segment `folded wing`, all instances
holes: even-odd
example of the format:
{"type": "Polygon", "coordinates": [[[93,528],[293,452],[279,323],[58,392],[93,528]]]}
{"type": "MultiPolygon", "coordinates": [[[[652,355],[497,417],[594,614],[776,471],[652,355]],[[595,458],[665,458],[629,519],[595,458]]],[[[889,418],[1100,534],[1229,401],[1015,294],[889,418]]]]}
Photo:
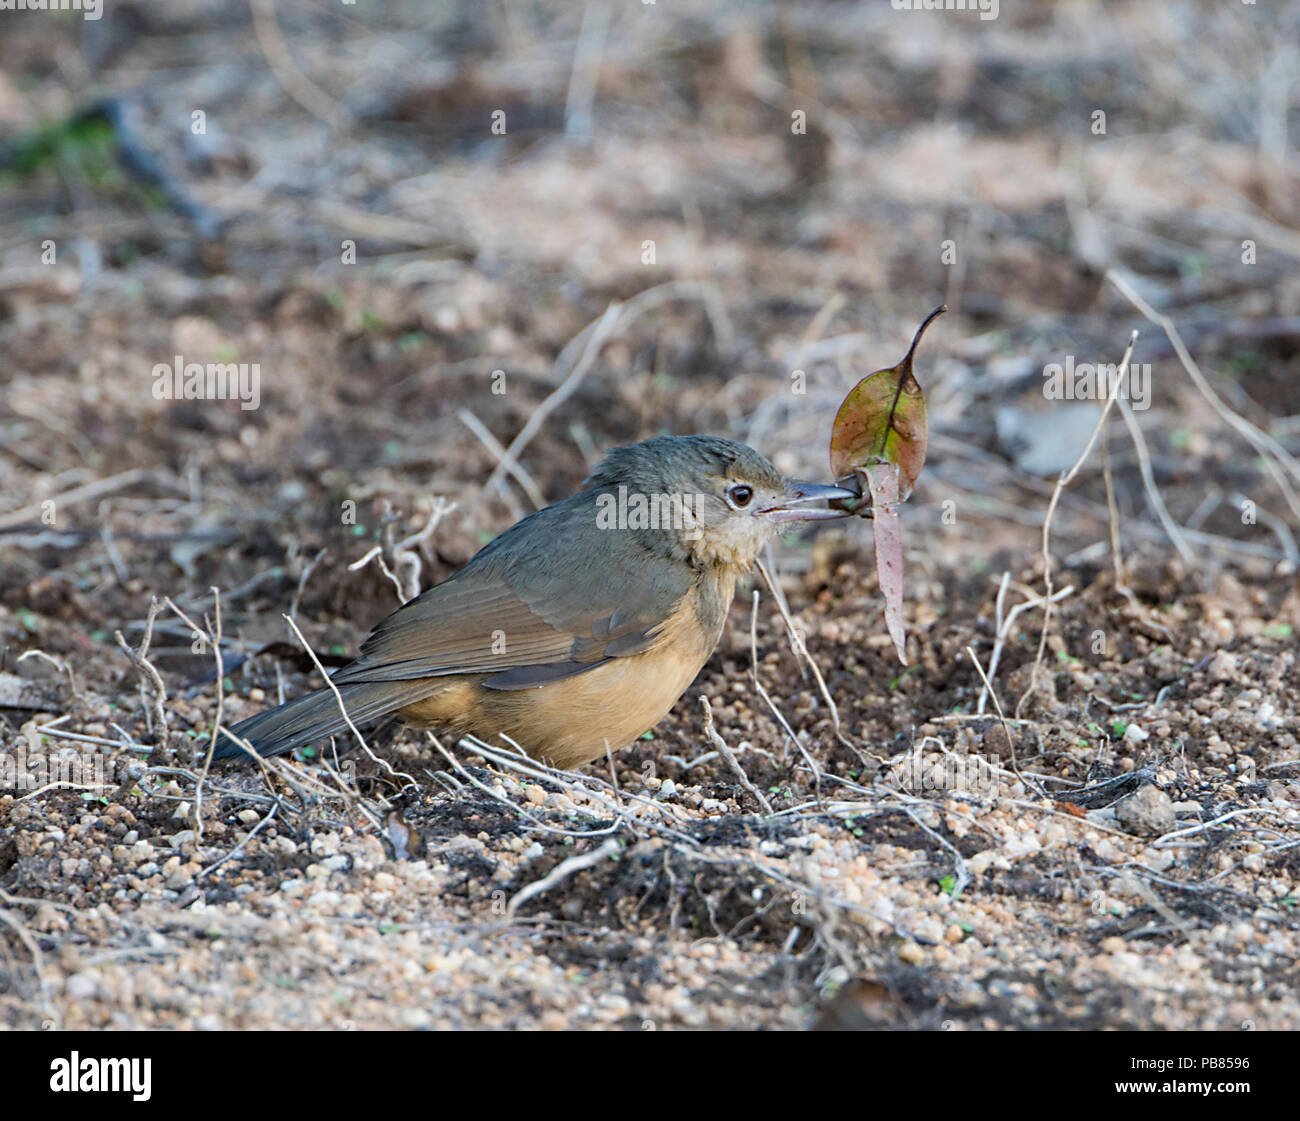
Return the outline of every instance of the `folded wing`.
{"type": "Polygon", "coordinates": [[[604,530],[600,546],[577,554],[565,542],[591,541],[596,509],[590,495],[580,494],[526,518],[487,547],[451,579],[429,590],[381,622],[362,646],[360,658],[333,675],[335,683],[394,681],[469,673],[493,673],[483,684],[496,690],[529,688],[584,671],[611,659],[649,650],[692,584],[688,567],[656,554],[638,534],[618,529],[604,530]]]}

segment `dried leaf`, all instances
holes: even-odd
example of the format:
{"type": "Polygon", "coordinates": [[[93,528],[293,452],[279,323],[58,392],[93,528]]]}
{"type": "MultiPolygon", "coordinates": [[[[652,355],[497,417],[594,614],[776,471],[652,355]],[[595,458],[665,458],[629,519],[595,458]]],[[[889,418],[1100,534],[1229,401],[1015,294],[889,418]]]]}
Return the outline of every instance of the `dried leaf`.
{"type": "Polygon", "coordinates": [[[870,495],[870,506],[861,499],[837,500],[844,509],[873,518],[876,563],[888,630],[901,663],[907,665],[902,607],[904,587],[903,550],[898,504],[909,497],[925,461],[928,434],[924,394],[912,368],[916,348],[930,323],[947,309],[942,305],[930,313],[917,330],[905,356],[895,367],[874,372],[861,380],[844,399],[837,413],[832,432],[830,458],[833,475],[840,480],[854,480],[860,495],[870,495]]]}
{"type": "Polygon", "coordinates": [[[903,552],[901,525],[898,513],[900,469],[895,463],[873,465],[859,469],[866,478],[867,488],[871,496],[873,515],[873,531],[878,579],[883,598],[886,624],[900,661],[907,666],[902,608],[904,585],[903,552]]]}

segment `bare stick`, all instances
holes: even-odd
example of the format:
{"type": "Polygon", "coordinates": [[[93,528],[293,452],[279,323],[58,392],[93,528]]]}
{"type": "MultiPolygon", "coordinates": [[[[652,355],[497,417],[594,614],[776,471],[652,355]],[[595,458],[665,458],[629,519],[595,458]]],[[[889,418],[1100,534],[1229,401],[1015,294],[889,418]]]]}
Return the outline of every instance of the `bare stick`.
{"type": "Polygon", "coordinates": [[[389,568],[384,558],[382,545],[376,545],[371,548],[361,557],[347,566],[347,571],[358,571],[372,560],[375,560],[382,573],[392,584],[400,604],[407,602],[404,592],[402,583],[394,573],[389,568]]]}
{"type": "MultiPolygon", "coordinates": [[[[541,832],[572,838],[579,837],[604,836],[615,833],[626,824],[625,815],[615,808],[616,820],[613,825],[606,828],[585,831],[569,830],[548,825],[533,813],[493,790],[470,773],[431,733],[429,737],[435,747],[453,767],[474,788],[509,807],[541,832]]],[[[494,762],[499,761],[487,752],[480,742],[467,737],[465,741],[473,750],[494,762]]]]}
{"type": "Polygon", "coordinates": [[[592,111],[595,98],[596,81],[604,48],[609,20],[609,8],[598,0],[585,6],[574,55],[565,108],[565,135],[568,140],[583,143],[589,142],[592,135],[592,111]]]}
{"type": "Polygon", "coordinates": [[[1120,400],[1120,410],[1132,438],[1139,461],[1139,467],[1148,500],[1183,562],[1191,569],[1196,566],[1196,556],[1188,545],[1180,528],[1169,513],[1156,484],[1145,440],[1132,409],[1126,400],[1120,400]]]}
{"type": "Polygon", "coordinates": [[[926,824],[910,805],[905,802],[900,806],[914,823],[952,855],[954,862],[954,883],[947,893],[950,899],[956,899],[971,882],[971,877],[967,864],[958,849],[949,841],[926,824]]]}
{"type": "Polygon", "coordinates": [[[314,650],[307,641],[293,619],[286,615],[283,617],[313,662],[317,670],[334,696],[340,711],[349,729],[369,758],[381,766],[393,777],[403,779],[412,786],[417,785],[412,776],[403,772],[398,772],[386,761],[375,755],[365,738],[353,722],[337,686],[325,670],[314,650]]]}
{"type": "Polygon", "coordinates": [[[753,592],[751,612],[751,657],[752,679],[756,690],[767,705],[789,738],[795,745],[808,765],[813,776],[815,795],[819,805],[822,801],[821,788],[821,772],[803,744],[790,726],[782,713],[760,681],[758,673],[756,632],[757,613],[760,595],[756,588],[753,592]]]}
{"type": "MultiPolygon", "coordinates": [[[[620,304],[611,304],[602,316],[579,332],[564,348],[555,363],[556,376],[561,371],[570,370],[556,390],[542,402],[516,438],[510,443],[507,452],[517,461],[522,450],[535,436],[550,413],[572,394],[586,375],[600,348],[612,333],[616,325],[625,327],[641,314],[673,299],[693,298],[701,301],[708,310],[717,288],[707,283],[689,280],[669,281],[649,288],[620,304]]],[[[500,463],[488,480],[489,488],[496,487],[507,469],[500,463]]],[[[711,313],[710,319],[716,333],[721,335],[725,329],[711,313]]],[[[725,340],[719,339],[719,344],[725,350],[725,340]]]]}
{"type": "Polygon", "coordinates": [[[49,663],[57,669],[63,671],[67,675],[71,694],[73,698],[79,697],[75,679],[72,669],[67,663],[37,648],[30,648],[18,657],[17,661],[18,665],[29,658],[38,658],[49,663]]]}
{"type": "Polygon", "coordinates": [[[1023,784],[1030,786],[1020,771],[1018,764],[1015,745],[1009,726],[996,693],[993,688],[971,646],[966,646],[966,653],[974,665],[991,697],[1010,750],[1013,771],[1023,784]]]}
{"type": "Polygon", "coordinates": [[[622,306],[616,302],[610,304],[588,339],[580,358],[559,386],[540,403],[508,448],[505,456],[492,473],[487,484],[489,490],[498,483],[506,469],[505,464],[509,459],[517,462],[520,453],[540,430],[549,415],[574,393],[591,368],[599,351],[617,323],[622,306]]]}
{"type": "Polygon", "coordinates": [[[36,975],[42,1008],[46,1019],[52,1026],[57,1027],[59,1022],[56,1012],[49,998],[49,984],[44,967],[44,958],[38,942],[27,928],[5,910],[0,909],[0,921],[10,928],[31,954],[36,975]]]}
{"type": "MultiPolygon", "coordinates": [[[[1006,570],[1002,575],[997,596],[995,600],[995,643],[993,655],[990,664],[990,677],[995,675],[997,662],[1001,652],[1001,645],[996,640],[1001,638],[1003,632],[1004,610],[1005,598],[1010,578],[1010,571],[1006,570]]],[[[988,689],[982,689],[977,706],[977,714],[983,714],[988,693],[988,689]]]]}
{"type": "Polygon", "coordinates": [[[1300,463],[1274,438],[1228,407],[1217,394],[1192,357],[1172,320],[1157,311],[1136,291],[1128,280],[1115,270],[1107,270],[1106,277],[1144,317],[1161,327],[1191,380],[1221,418],[1244,437],[1261,456],[1267,469],[1282,492],[1294,516],[1300,519],[1300,498],[1276,464],[1281,463],[1295,480],[1300,481],[1300,463]]]}
{"type": "Polygon", "coordinates": [[[540,509],[546,505],[545,497],[532,477],[474,414],[467,409],[462,408],[457,412],[458,417],[498,461],[498,465],[503,467],[521,485],[535,509],[540,509]]]}
{"type": "Polygon", "coordinates": [[[224,665],[221,643],[222,639],[222,621],[219,589],[213,585],[214,607],[214,621],[209,627],[209,633],[212,640],[217,684],[217,704],[208,749],[205,754],[203,771],[196,786],[193,819],[193,824],[198,838],[202,839],[202,805],[203,787],[209,773],[224,715],[224,690],[225,686],[224,665]]]}
{"type": "MultiPolygon", "coordinates": [[[[635,803],[664,816],[664,804],[646,796],[625,790],[621,791],[594,775],[580,776],[575,772],[561,770],[535,760],[522,751],[515,742],[503,734],[501,738],[510,744],[514,751],[492,747],[469,735],[459,742],[495,765],[538,780],[546,780],[601,806],[617,817],[615,825],[607,829],[576,832],[549,827],[538,821],[538,827],[548,832],[566,836],[591,836],[611,833],[626,825],[635,832],[637,824],[645,824],[656,831],[686,844],[697,845],[698,841],[689,835],[657,822],[633,817],[624,802],[635,803]],[[586,784],[606,786],[615,797],[610,798],[586,784]]],[[[430,738],[438,748],[469,781],[496,799],[501,797],[476,782],[437,742],[430,733],[430,738]]],[[[522,808],[510,803],[516,811],[534,821],[522,808]]]]}
{"type": "Polygon", "coordinates": [[[289,613],[291,617],[296,617],[297,611],[308,580],[328,552],[327,548],[322,548],[317,553],[304,567],[297,584],[296,590],[291,602],[289,613]]]}
{"type": "Polygon", "coordinates": [[[704,732],[706,737],[723,756],[736,774],[741,785],[760,805],[766,814],[771,815],[774,811],[769,801],[748,777],[734,752],[716,729],[709,700],[706,696],[701,695],[700,700],[705,716],[704,732]]]}
{"type": "MultiPolygon", "coordinates": [[[[1035,596],[1014,606],[1003,621],[999,623],[988,672],[988,679],[995,679],[1003,648],[1016,620],[1021,612],[1043,606],[1046,597],[1035,596]]],[[[983,715],[991,687],[986,683],[982,688],[977,708],[976,715],[983,715]]],[[[1051,597],[1051,603],[1059,602],[1073,593],[1074,586],[1070,585],[1056,592],[1051,597]]],[[[1002,591],[1000,589],[998,613],[1000,617],[1001,611],[1002,591]]]]}
{"type": "Polygon", "coordinates": [[[406,577],[401,586],[405,603],[418,597],[421,591],[420,578],[423,565],[417,548],[429,540],[444,517],[456,509],[456,504],[441,496],[435,496],[432,509],[427,522],[423,528],[390,546],[390,550],[395,566],[406,569],[406,577]]]}
{"type": "Polygon", "coordinates": [[[274,818],[281,805],[275,800],[266,816],[260,819],[251,831],[228,852],[213,863],[206,867],[196,874],[195,879],[200,879],[210,874],[218,868],[241,853],[249,842],[274,818]]]}
{"type": "Polygon", "coordinates": [[[519,906],[528,900],[549,890],[571,876],[617,855],[622,851],[621,841],[611,837],[598,847],[586,853],[576,855],[564,861],[542,879],[526,886],[512,896],[506,906],[507,918],[513,918],[519,906]]]}
{"type": "Polygon", "coordinates": [[[346,114],[343,108],[302,72],[290,53],[276,19],[274,0],[249,0],[256,38],[270,69],[282,87],[300,106],[336,129],[345,122],[346,114]]]}
{"type": "Polygon", "coordinates": [[[1052,563],[1050,549],[1050,532],[1053,515],[1062,492],[1075,478],[1090,455],[1108,418],[1110,411],[1125,388],[1131,355],[1139,333],[1133,329],[1130,336],[1106,402],[1085,448],[1073,466],[1059,478],[1053,491],[1043,525],[1042,540],[1042,553],[1044,565],[1045,602],[1043,624],[1037,651],[1031,670],[1029,684],[1016,706],[1016,717],[1020,715],[1023,705],[1036,687],[1038,673],[1043,657],[1050,623],[1053,592],[1052,581],[1052,563]]]}
{"type": "Polygon", "coordinates": [[[1128,590],[1123,575],[1123,564],[1118,510],[1114,490],[1109,450],[1109,429],[1102,434],[1102,462],[1107,504],[1109,533],[1113,575],[1117,589],[1128,590]]]}
{"type": "Polygon", "coordinates": [[[818,666],[807,650],[805,639],[795,623],[783,598],[778,591],[774,579],[762,561],[758,561],[757,566],[777,605],[787,629],[791,642],[791,647],[797,658],[806,664],[813,674],[820,692],[830,711],[835,732],[839,734],[841,725],[837,706],[831,696],[818,666]]]}
{"type": "Polygon", "coordinates": [[[162,677],[147,657],[156,618],[162,606],[157,599],[152,598],[144,635],[138,650],[133,650],[127,643],[120,630],[114,632],[117,643],[140,675],[140,691],[150,729],[157,739],[159,747],[164,751],[170,746],[165,707],[166,690],[162,677]],[[152,713],[149,706],[145,685],[146,679],[153,683],[155,696],[152,713]]]}
{"type": "Polygon", "coordinates": [[[46,502],[52,502],[59,506],[66,506],[111,494],[146,480],[170,487],[183,493],[188,493],[178,481],[154,471],[142,468],[135,468],[116,475],[79,486],[0,516],[0,530],[21,525],[34,518],[39,518],[44,511],[46,502]]]}
{"type": "Polygon", "coordinates": [[[362,556],[347,566],[347,571],[358,571],[374,559],[382,573],[394,587],[399,603],[404,604],[418,597],[421,591],[420,576],[423,564],[417,548],[432,536],[442,519],[456,508],[456,504],[440,496],[436,496],[432,510],[424,527],[399,541],[394,540],[394,528],[390,518],[384,526],[382,545],[374,545],[362,556]],[[391,560],[394,568],[401,569],[405,576],[399,577],[389,566],[385,552],[391,560]]]}
{"type": "MultiPolygon", "coordinates": [[[[1277,538],[1285,558],[1281,563],[1280,574],[1292,574],[1300,569],[1300,551],[1290,527],[1283,519],[1255,505],[1255,512],[1259,522],[1271,530],[1277,538]]],[[[1234,493],[1230,499],[1241,509],[1245,503],[1251,501],[1244,494],[1234,493]]]]}

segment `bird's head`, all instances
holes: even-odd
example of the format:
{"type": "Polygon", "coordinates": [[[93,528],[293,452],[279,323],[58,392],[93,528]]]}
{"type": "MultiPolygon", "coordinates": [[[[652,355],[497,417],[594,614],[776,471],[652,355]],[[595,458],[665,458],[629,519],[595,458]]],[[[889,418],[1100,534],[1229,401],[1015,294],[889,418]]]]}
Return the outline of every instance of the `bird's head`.
{"type": "Polygon", "coordinates": [[[631,531],[653,552],[685,557],[701,565],[724,565],[747,569],[758,557],[765,543],[786,523],[842,517],[845,512],[820,505],[827,499],[858,497],[854,492],[831,486],[785,480],[767,458],[743,443],[707,436],[657,438],[611,451],[584,487],[584,492],[595,496],[597,524],[603,528],[631,531]]]}

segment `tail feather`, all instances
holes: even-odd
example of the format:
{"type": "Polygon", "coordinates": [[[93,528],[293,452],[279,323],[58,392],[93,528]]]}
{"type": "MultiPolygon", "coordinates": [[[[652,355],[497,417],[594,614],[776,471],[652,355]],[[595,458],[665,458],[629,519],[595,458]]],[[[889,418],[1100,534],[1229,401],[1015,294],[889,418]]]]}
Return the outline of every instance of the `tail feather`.
{"type": "MultiPolygon", "coordinates": [[[[363,682],[338,685],[338,696],[330,689],[318,690],[255,715],[231,727],[230,733],[246,741],[263,757],[283,754],[334,735],[347,728],[348,720],[360,727],[428,696],[442,686],[442,682],[423,680],[409,681],[363,682]],[[347,719],[340,708],[339,696],[347,710],[347,719]]],[[[240,745],[226,736],[221,736],[213,754],[214,761],[247,755],[240,745]]]]}

